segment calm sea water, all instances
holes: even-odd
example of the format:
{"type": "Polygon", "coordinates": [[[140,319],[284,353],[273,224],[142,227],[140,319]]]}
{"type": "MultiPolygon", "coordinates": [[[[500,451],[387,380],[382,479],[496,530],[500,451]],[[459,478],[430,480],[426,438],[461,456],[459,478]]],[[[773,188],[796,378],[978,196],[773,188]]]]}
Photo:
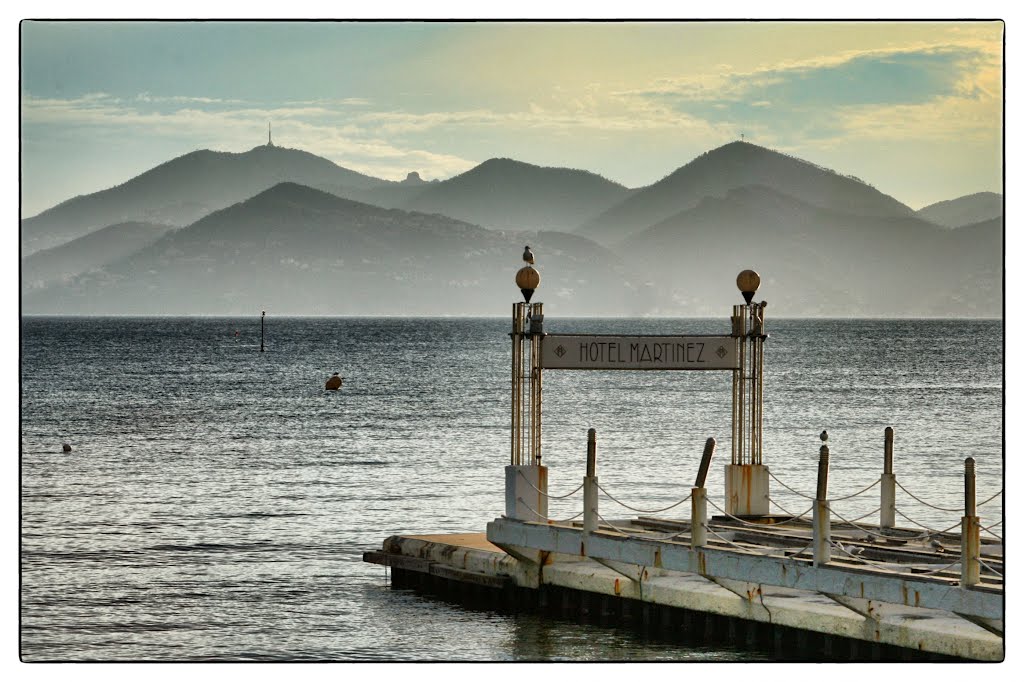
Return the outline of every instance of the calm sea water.
{"type": "MultiPolygon", "coordinates": [[[[267,319],[265,354],[259,352],[260,320],[256,319],[24,318],[21,332],[21,653],[26,660],[749,660],[751,655],[729,648],[700,649],[646,639],[629,631],[523,616],[475,611],[387,586],[383,567],[363,563],[360,556],[394,533],[479,532],[503,511],[503,469],[509,458],[510,323],[502,319],[267,319]],[[335,370],[346,376],[343,391],[325,393],[322,382],[335,370]]],[[[900,484],[939,511],[897,491],[898,523],[944,529],[960,521],[965,456],[977,459],[979,502],[1002,490],[1003,327],[1000,321],[769,320],[766,353],[764,461],[794,491],[813,494],[820,430],[829,430],[831,453],[830,496],[835,499],[870,485],[881,472],[885,426],[896,431],[896,473],[900,484]]],[[[550,372],[545,375],[544,455],[554,496],[574,489],[584,476],[586,429],[598,429],[598,469],[603,487],[624,503],[647,509],[667,506],[689,493],[706,437],[719,438],[719,456],[708,478],[709,500],[722,506],[722,467],[729,455],[730,377],[728,372],[550,372]]],[[[562,320],[548,315],[546,331],[643,334],[728,333],[728,320],[562,320]]],[[[836,514],[851,520],[877,508],[877,489],[835,505],[836,514]]],[[[805,512],[809,502],[772,481],[774,511],[805,512]]],[[[551,504],[551,518],[573,517],[582,503],[578,496],[551,504]]],[[[1000,523],[1002,497],[981,507],[982,526],[1000,523]]],[[[635,515],[604,499],[601,514],[619,519],[635,515]]]]}

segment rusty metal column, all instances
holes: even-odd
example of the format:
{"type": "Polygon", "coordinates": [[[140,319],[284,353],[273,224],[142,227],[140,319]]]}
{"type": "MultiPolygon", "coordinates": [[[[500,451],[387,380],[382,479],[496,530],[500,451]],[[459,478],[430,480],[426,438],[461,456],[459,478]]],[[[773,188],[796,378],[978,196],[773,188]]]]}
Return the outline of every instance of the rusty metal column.
{"type": "Polygon", "coordinates": [[[831,548],[830,533],[830,512],[827,497],[827,488],[829,461],[829,447],[824,443],[819,450],[819,457],[816,498],[815,496],[812,522],[813,526],[813,562],[816,567],[826,564],[830,561],[831,548]]]}
{"type": "Polygon", "coordinates": [[[530,406],[529,455],[528,463],[534,465],[538,464],[537,439],[537,432],[538,410],[537,402],[539,373],[538,372],[538,337],[534,336],[531,330],[530,341],[530,406]]]}
{"type": "Polygon", "coordinates": [[[980,580],[980,523],[979,518],[976,514],[976,501],[975,460],[969,456],[965,461],[965,492],[964,513],[961,526],[961,587],[976,585],[980,580]]]}
{"type": "Polygon", "coordinates": [[[747,400],[749,404],[749,432],[748,436],[749,440],[748,464],[758,464],[756,448],[757,436],[756,430],[757,422],[757,384],[758,380],[757,373],[758,362],[757,353],[758,348],[756,336],[757,326],[757,319],[756,314],[758,309],[757,304],[747,306],[749,313],[749,329],[746,343],[749,347],[748,368],[748,380],[749,384],[747,400]]]}
{"type": "Polygon", "coordinates": [[[547,468],[540,465],[539,437],[540,417],[540,325],[543,319],[541,303],[529,303],[540,282],[540,273],[533,267],[534,255],[528,245],[523,252],[523,260],[526,264],[517,271],[515,281],[526,302],[516,305],[514,312],[514,332],[513,383],[514,387],[513,406],[513,463],[505,467],[505,516],[513,519],[542,522],[547,521],[548,507],[547,482],[547,468]],[[530,385],[528,391],[524,391],[523,384],[525,380],[527,340],[529,340],[529,359],[530,385]],[[524,403],[529,400],[528,414],[524,425],[524,403]],[[525,323],[530,316],[530,329],[525,329],[525,323]],[[524,458],[524,450],[529,451],[524,458]]]}
{"type": "Polygon", "coordinates": [[[738,516],[762,517],[768,514],[770,507],[768,469],[763,465],[761,451],[762,439],[763,365],[763,304],[751,303],[760,282],[760,276],[753,270],[744,270],[737,277],[737,285],[746,303],[733,306],[732,333],[738,352],[737,367],[734,371],[733,390],[732,460],[725,468],[725,490],[726,512],[738,516]]]}
{"type": "Polygon", "coordinates": [[[743,305],[740,347],[740,371],[738,435],[740,464],[750,464],[746,438],[747,398],[748,358],[747,349],[748,345],[747,330],[747,321],[748,307],[743,305]]]}
{"type": "MultiPolygon", "coordinates": [[[[529,384],[527,398],[527,402],[526,449],[526,459],[524,463],[531,465],[535,463],[533,460],[534,454],[533,448],[534,438],[534,412],[535,378],[534,365],[535,361],[534,342],[533,336],[528,331],[527,335],[529,346],[529,384]]],[[[532,305],[530,309],[532,312],[532,305]]]]}
{"type": "Polygon", "coordinates": [[[743,350],[745,346],[745,318],[743,305],[734,305],[732,319],[732,335],[735,339],[738,347],[740,363],[738,369],[733,370],[733,398],[732,433],[732,452],[731,463],[735,465],[743,464],[743,454],[744,448],[742,433],[743,411],[744,354],[743,350]]]}
{"type": "Polygon", "coordinates": [[[520,445],[521,393],[522,383],[520,358],[522,351],[522,309],[523,303],[514,303],[513,310],[512,331],[510,335],[512,340],[512,379],[511,392],[512,396],[511,407],[511,465],[520,465],[520,445]]]}
{"type": "Polygon", "coordinates": [[[895,498],[895,486],[896,480],[893,470],[894,440],[894,432],[892,427],[886,427],[884,434],[884,464],[880,484],[880,519],[879,524],[881,529],[891,529],[895,527],[895,513],[896,509],[895,498]]]}
{"type": "Polygon", "coordinates": [[[756,403],[757,407],[757,422],[756,459],[754,463],[759,465],[763,464],[763,407],[764,385],[764,342],[767,337],[765,330],[764,311],[767,305],[767,301],[761,301],[758,312],[758,323],[756,343],[758,351],[756,403]]]}
{"type": "Polygon", "coordinates": [[[543,303],[531,303],[530,321],[531,359],[531,454],[530,464],[541,465],[542,461],[541,444],[542,412],[542,370],[540,358],[543,333],[543,303]]]}

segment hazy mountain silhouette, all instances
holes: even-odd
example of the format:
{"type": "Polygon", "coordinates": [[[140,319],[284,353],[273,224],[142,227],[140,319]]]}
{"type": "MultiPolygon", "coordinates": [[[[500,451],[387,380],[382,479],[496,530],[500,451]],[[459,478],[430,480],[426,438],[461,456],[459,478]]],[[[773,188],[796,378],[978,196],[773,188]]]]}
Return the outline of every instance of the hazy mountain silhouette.
{"type": "Polygon", "coordinates": [[[423,193],[432,184],[437,184],[438,180],[431,183],[403,183],[394,183],[383,186],[362,191],[348,198],[352,198],[367,203],[386,208],[401,208],[423,193]]]}
{"type": "Polygon", "coordinates": [[[276,146],[263,145],[242,153],[199,150],[171,160],[112,188],[68,200],[33,217],[21,221],[23,255],[64,243],[106,226],[129,221],[141,221],[182,226],[187,225],[212,212],[248,198],[283,181],[293,181],[344,196],[381,186],[388,182],[343,168],[326,159],[304,151],[276,146]]]}
{"type": "Polygon", "coordinates": [[[494,229],[535,229],[568,231],[630,195],[632,191],[591,172],[562,168],[541,167],[505,158],[496,158],[484,162],[463,174],[427,187],[404,205],[406,209],[432,213],[439,213],[494,229]]]}
{"type": "Polygon", "coordinates": [[[282,183],[248,200],[213,213],[98,272],[87,273],[62,286],[27,294],[22,301],[25,313],[136,314],[249,314],[264,309],[279,314],[327,314],[462,315],[503,314],[520,295],[513,282],[524,244],[528,243],[539,252],[548,300],[562,299],[576,315],[627,310],[629,294],[620,287],[621,261],[605,249],[581,236],[551,232],[501,233],[439,215],[384,209],[292,183],[282,183]]]}
{"type": "Polygon", "coordinates": [[[1002,217],[959,227],[951,232],[946,239],[953,264],[946,272],[938,274],[946,283],[946,289],[950,292],[947,300],[935,302],[935,307],[943,309],[943,316],[951,313],[998,317],[1002,316],[1002,310],[997,307],[1003,300],[1003,275],[1004,221],[1002,217]]]}
{"type": "Polygon", "coordinates": [[[695,206],[706,197],[724,197],[732,189],[748,185],[763,185],[815,206],[858,215],[886,218],[914,215],[912,209],[855,178],[844,176],[802,160],[745,142],[733,142],[705,153],[656,183],[640,190],[595,218],[582,224],[576,231],[606,244],[616,243],[679,212],[695,206]]]}
{"type": "Polygon", "coordinates": [[[162,235],[176,228],[172,226],[148,223],[132,222],[109,226],[57,247],[36,252],[21,261],[22,291],[40,288],[57,280],[68,280],[76,275],[105,266],[133,253],[157,241],[162,235]]]}
{"type": "Polygon", "coordinates": [[[448,181],[426,183],[416,173],[397,183],[359,175],[306,152],[263,146],[242,154],[195,152],[162,165],[114,189],[68,201],[23,223],[23,240],[54,238],[133,211],[183,220],[196,212],[204,217],[157,238],[169,226],[117,225],[23,260],[23,313],[107,314],[245,314],[272,307],[278,314],[498,315],[519,295],[512,284],[524,243],[533,246],[544,279],[538,299],[550,303],[551,315],[721,315],[737,300],[732,284],[737,271],[751,266],[763,274],[762,294],[776,305],[774,315],[869,316],[1000,316],[1002,308],[1002,226],[1000,194],[984,193],[937,204],[917,212],[859,181],[753,145],[735,142],[708,152],[650,187],[632,191],[590,173],[494,159],[448,181]],[[320,188],[287,181],[247,193],[281,174],[312,177],[320,188]],[[582,215],[592,215],[616,205],[572,234],[546,228],[576,224],[582,215]],[[1000,216],[951,229],[941,226],[993,211],[998,203],[1000,216]],[[617,242],[611,251],[588,238],[592,233],[617,242]],[[370,204],[374,204],[423,206],[422,212],[370,204]],[[206,211],[237,194],[242,197],[219,210],[206,211]],[[742,184],[750,176],[766,181],[742,184]]]}
{"type": "Polygon", "coordinates": [[[931,222],[948,227],[958,227],[982,222],[997,218],[1003,218],[1003,198],[1002,194],[990,192],[981,192],[929,205],[917,211],[918,216],[931,222]]]}
{"type": "Polygon", "coordinates": [[[735,301],[735,292],[722,285],[722,276],[752,267],[762,275],[761,295],[777,305],[776,315],[853,316],[999,316],[1001,312],[1001,221],[996,220],[951,231],[912,216],[871,217],[844,213],[803,202],[771,188],[756,185],[733,189],[724,197],[706,197],[694,207],[681,212],[633,236],[620,247],[630,265],[647,273],[651,312],[665,314],[719,314],[735,301]]]}

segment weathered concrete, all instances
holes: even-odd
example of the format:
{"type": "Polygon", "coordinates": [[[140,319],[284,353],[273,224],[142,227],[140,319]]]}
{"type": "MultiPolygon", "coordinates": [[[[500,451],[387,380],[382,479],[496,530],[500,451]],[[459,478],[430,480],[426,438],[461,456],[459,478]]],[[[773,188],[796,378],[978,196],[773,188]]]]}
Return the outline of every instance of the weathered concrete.
{"type": "MultiPolygon", "coordinates": [[[[864,570],[845,564],[814,566],[803,560],[708,547],[693,549],[683,542],[631,536],[612,531],[590,533],[586,546],[586,555],[593,558],[737,580],[751,579],[758,583],[825,593],[943,610],[984,618],[1002,618],[1002,590],[964,589],[941,579],[916,578],[911,574],[864,570]]],[[[525,523],[506,519],[497,519],[488,524],[487,537],[500,546],[507,543],[549,552],[573,555],[581,553],[582,529],[554,524],[525,523]]]]}
{"type": "MultiPolygon", "coordinates": [[[[727,627],[734,630],[740,622],[755,639],[761,630],[776,631],[776,640],[789,630],[838,642],[849,639],[867,645],[887,645],[913,652],[924,652],[969,660],[1000,661],[1004,655],[1001,619],[968,619],[947,610],[907,605],[737,579],[710,576],[691,571],[671,570],[658,560],[644,564],[579,556],[579,540],[575,541],[576,554],[543,552],[539,563],[515,558],[488,540],[484,534],[394,536],[385,540],[382,552],[366,552],[364,560],[453,581],[502,594],[501,590],[515,585],[528,595],[555,588],[583,593],[580,609],[584,607],[586,594],[634,601],[646,608],[680,609],[726,619],[727,627]]],[[[846,651],[856,658],[857,646],[846,644],[846,651]]],[[[651,619],[651,612],[640,610],[641,617],[651,619]]],[[[557,542],[552,549],[569,545],[557,542]]],[[[614,535],[605,531],[593,536],[614,535]]],[[[671,622],[671,615],[660,618],[671,622]]]]}

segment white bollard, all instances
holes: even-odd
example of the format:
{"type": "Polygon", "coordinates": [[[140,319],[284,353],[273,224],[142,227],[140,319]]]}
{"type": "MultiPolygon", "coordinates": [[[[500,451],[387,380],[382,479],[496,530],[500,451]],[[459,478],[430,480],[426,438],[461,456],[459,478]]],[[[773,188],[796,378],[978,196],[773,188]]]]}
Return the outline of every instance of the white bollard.
{"type": "Polygon", "coordinates": [[[884,467],[880,482],[881,493],[880,508],[880,528],[891,529],[895,527],[895,513],[896,509],[895,498],[895,487],[896,480],[893,470],[893,439],[894,433],[892,427],[885,427],[885,444],[884,467]]]}
{"type": "Polygon", "coordinates": [[[702,487],[693,487],[691,494],[691,548],[704,547],[707,543],[707,502],[706,489],[702,487]]]}

